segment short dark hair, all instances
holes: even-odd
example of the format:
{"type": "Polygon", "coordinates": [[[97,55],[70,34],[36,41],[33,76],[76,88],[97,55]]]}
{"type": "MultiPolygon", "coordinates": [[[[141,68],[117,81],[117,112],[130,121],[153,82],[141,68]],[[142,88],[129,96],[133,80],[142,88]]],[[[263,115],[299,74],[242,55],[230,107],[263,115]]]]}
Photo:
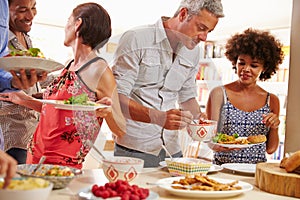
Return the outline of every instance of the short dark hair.
{"type": "Polygon", "coordinates": [[[109,39],[111,35],[112,30],[111,25],[111,20],[109,15],[107,11],[100,5],[96,3],[83,3],[74,8],[72,14],[75,20],[76,19],[82,18],[82,23],[78,30],[79,37],[82,37],[83,41],[83,44],[87,45],[92,47],[92,49],[99,48],[103,47],[105,44],[109,39]]]}
{"type": "Polygon", "coordinates": [[[259,80],[265,80],[270,79],[272,75],[274,75],[278,69],[278,67],[283,61],[284,57],[284,53],[282,49],[283,45],[281,42],[272,35],[271,35],[269,31],[265,31],[249,28],[242,33],[238,33],[232,36],[227,42],[225,47],[226,51],[225,50],[225,55],[231,62],[233,66],[233,69],[237,70],[236,67],[238,56],[243,54],[251,56],[252,59],[257,59],[263,61],[264,65],[264,72],[260,74],[259,80]]]}

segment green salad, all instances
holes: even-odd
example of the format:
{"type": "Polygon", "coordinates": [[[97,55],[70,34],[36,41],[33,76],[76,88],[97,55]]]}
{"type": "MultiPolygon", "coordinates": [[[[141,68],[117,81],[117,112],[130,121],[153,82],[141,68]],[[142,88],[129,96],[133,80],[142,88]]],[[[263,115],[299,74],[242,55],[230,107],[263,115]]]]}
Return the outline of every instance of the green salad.
{"type": "Polygon", "coordinates": [[[64,104],[70,104],[85,105],[95,105],[95,103],[90,101],[89,100],[88,95],[85,93],[75,96],[73,96],[66,100],[64,100],[64,104]]]}
{"type": "Polygon", "coordinates": [[[38,57],[44,58],[44,56],[40,49],[38,48],[30,48],[27,50],[20,50],[12,48],[11,47],[10,54],[12,56],[23,56],[38,57]]]}
{"type": "Polygon", "coordinates": [[[212,138],[213,142],[218,143],[226,142],[231,141],[233,141],[239,137],[240,136],[236,133],[235,133],[231,136],[230,136],[226,134],[221,133],[217,133],[217,134],[214,138],[213,136],[213,140],[212,138]]]}

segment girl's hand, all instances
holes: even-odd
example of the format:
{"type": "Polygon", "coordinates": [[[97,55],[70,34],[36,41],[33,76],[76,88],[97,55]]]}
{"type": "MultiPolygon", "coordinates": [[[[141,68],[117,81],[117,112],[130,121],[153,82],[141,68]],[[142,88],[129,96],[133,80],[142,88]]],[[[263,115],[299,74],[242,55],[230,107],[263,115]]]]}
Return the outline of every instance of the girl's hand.
{"type": "Polygon", "coordinates": [[[104,108],[100,108],[96,110],[96,116],[101,118],[105,118],[108,114],[112,112],[112,102],[111,98],[107,97],[105,97],[101,99],[96,102],[96,103],[108,105],[109,107],[104,108]]]}
{"type": "Polygon", "coordinates": [[[267,113],[269,114],[263,114],[263,121],[262,121],[267,127],[275,129],[279,127],[280,122],[279,118],[276,114],[272,113],[267,113]]]}

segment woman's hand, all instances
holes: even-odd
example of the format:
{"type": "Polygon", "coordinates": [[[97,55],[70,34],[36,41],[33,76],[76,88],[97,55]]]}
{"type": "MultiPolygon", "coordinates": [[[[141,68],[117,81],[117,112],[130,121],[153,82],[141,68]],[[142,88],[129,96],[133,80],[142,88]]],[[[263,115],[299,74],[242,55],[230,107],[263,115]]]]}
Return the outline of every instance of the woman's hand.
{"type": "Polygon", "coordinates": [[[101,118],[105,118],[108,114],[112,112],[112,99],[108,97],[105,97],[101,99],[96,102],[96,103],[108,105],[109,107],[104,108],[100,108],[96,110],[96,116],[101,118]]]}
{"type": "Polygon", "coordinates": [[[16,173],[17,165],[17,161],[7,154],[1,150],[0,151],[0,175],[4,175],[5,176],[4,180],[5,180],[4,184],[4,188],[5,188],[9,185],[10,181],[14,176],[16,173]]]}
{"type": "Polygon", "coordinates": [[[32,98],[26,94],[26,93],[22,91],[19,91],[17,92],[1,93],[0,96],[0,100],[3,101],[7,101],[17,104],[21,104],[23,100],[27,100],[32,98]]]}
{"type": "Polygon", "coordinates": [[[278,115],[275,114],[271,112],[272,113],[264,114],[263,115],[263,122],[266,126],[270,128],[277,129],[279,127],[280,121],[278,115]]]}

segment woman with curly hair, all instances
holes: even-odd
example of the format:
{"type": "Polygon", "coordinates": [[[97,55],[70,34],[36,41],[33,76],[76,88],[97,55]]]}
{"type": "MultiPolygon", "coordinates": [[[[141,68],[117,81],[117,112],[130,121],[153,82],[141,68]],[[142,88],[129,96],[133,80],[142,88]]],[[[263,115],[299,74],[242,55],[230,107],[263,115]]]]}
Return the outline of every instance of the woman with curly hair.
{"type": "Polygon", "coordinates": [[[231,62],[238,77],[236,81],[230,83],[213,89],[210,94],[206,110],[208,118],[218,121],[218,132],[232,135],[236,133],[242,137],[247,137],[251,135],[265,135],[267,139],[265,143],[242,149],[229,149],[213,145],[209,145],[214,151],[214,163],[218,164],[229,163],[255,163],[267,161],[266,157],[266,153],[271,154],[275,152],[279,144],[278,127],[280,123],[279,116],[280,105],[278,97],[261,88],[257,83],[258,80],[263,81],[269,79],[275,74],[278,69],[279,64],[283,63],[284,55],[282,48],[283,44],[268,32],[249,28],[242,33],[233,35],[227,42],[225,55],[231,62]]]}

